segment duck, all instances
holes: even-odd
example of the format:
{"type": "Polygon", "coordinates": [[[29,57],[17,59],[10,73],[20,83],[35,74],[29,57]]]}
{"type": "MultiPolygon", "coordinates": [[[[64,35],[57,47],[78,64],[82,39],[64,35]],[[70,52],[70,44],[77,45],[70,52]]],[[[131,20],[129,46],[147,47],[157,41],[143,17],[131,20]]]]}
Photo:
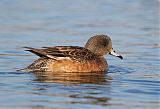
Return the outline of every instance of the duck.
{"type": "Polygon", "coordinates": [[[88,40],[84,47],[74,46],[62,46],[44,47],[40,48],[24,47],[26,50],[40,57],[31,64],[25,68],[20,70],[20,71],[27,72],[105,72],[109,70],[107,61],[104,56],[108,54],[118,57],[118,58],[123,59],[123,57],[114,51],[112,47],[112,43],[111,38],[107,35],[94,35],[88,40]]]}

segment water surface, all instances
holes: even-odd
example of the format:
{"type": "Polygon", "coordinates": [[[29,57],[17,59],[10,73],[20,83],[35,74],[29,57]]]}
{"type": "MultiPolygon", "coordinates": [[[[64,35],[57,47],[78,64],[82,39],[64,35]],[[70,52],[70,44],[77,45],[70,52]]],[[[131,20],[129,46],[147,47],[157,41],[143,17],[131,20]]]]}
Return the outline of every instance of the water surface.
{"type": "Polygon", "coordinates": [[[68,1],[64,0],[53,0],[55,1],[47,0],[1,0],[0,5],[0,76],[0,109],[79,109],[104,109],[108,108],[113,109],[158,109],[160,106],[160,54],[159,33],[158,10],[159,4],[158,0],[121,0],[117,1],[109,0],[72,0],[68,1]],[[87,73],[83,74],[79,73],[55,73],[57,74],[43,73],[34,74],[32,73],[16,72],[17,69],[25,67],[38,57],[25,51],[22,47],[25,46],[37,47],[63,45],[70,45],[83,46],[90,37],[97,34],[107,34],[112,38],[113,44],[113,48],[118,52],[123,55],[124,59],[123,60],[110,56],[105,56],[108,61],[109,67],[109,72],[93,73],[87,73]]]}

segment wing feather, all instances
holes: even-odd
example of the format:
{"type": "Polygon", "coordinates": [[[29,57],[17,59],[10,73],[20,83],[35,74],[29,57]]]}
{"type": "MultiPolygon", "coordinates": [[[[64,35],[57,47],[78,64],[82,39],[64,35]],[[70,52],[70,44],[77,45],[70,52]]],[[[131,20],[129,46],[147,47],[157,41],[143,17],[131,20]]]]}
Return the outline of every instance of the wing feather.
{"type": "Polygon", "coordinates": [[[97,58],[97,55],[93,53],[89,50],[85,48],[76,46],[57,46],[53,47],[42,47],[42,49],[38,49],[30,47],[24,47],[28,49],[27,50],[25,50],[33,53],[41,57],[44,57],[51,58],[56,60],[61,59],[65,59],[63,58],[69,59],[69,58],[73,60],[83,61],[88,60],[92,60],[97,58]]]}

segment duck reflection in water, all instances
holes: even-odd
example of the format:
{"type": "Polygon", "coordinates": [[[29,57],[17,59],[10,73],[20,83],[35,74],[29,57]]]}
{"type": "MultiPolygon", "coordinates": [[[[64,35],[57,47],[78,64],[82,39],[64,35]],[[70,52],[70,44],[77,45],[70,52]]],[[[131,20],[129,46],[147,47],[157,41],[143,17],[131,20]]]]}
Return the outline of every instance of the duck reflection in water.
{"type": "Polygon", "coordinates": [[[107,73],[105,72],[91,72],[93,73],[89,72],[88,73],[86,72],[87,73],[73,72],[34,72],[34,73],[36,77],[37,78],[33,81],[46,82],[51,82],[71,84],[108,84],[109,81],[113,79],[105,74],[107,73]]]}
{"type": "Polygon", "coordinates": [[[71,104],[82,104],[101,105],[106,106],[110,105],[109,101],[112,99],[108,96],[97,96],[99,95],[106,94],[104,93],[109,94],[111,89],[110,87],[112,79],[112,78],[106,75],[106,72],[100,72],[84,73],[74,72],[76,73],[69,72],[71,73],[63,72],[34,72],[34,73],[36,77],[33,81],[45,83],[47,84],[39,85],[37,83],[36,89],[39,90],[43,90],[43,94],[44,92],[49,93],[50,97],[52,94],[53,98],[55,95],[57,96],[70,98],[73,100],[69,101],[65,101],[65,102],[67,105],[71,104]],[[54,90],[54,84],[50,84],[48,87],[48,83],[62,83],[62,86],[65,86],[65,88],[60,89],[62,92],[54,92],[54,95],[52,91],[54,90]],[[50,89],[49,92],[48,92],[48,88],[50,89]],[[66,92],[65,95],[63,92],[66,92]],[[107,84],[107,88],[106,86],[107,84]]]}

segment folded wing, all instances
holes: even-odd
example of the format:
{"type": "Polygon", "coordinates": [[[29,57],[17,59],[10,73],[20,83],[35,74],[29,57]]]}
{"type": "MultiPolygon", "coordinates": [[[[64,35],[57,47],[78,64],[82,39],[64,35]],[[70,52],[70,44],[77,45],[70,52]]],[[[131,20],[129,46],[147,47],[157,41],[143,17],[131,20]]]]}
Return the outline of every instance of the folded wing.
{"type": "Polygon", "coordinates": [[[63,59],[65,58],[79,61],[92,60],[93,60],[98,56],[96,55],[89,50],[85,48],[76,46],[57,46],[53,47],[43,47],[42,49],[38,49],[29,47],[24,47],[28,49],[25,51],[27,51],[31,52],[39,56],[40,57],[44,57],[51,58],[55,60],[58,60],[63,58],[63,59]]]}

